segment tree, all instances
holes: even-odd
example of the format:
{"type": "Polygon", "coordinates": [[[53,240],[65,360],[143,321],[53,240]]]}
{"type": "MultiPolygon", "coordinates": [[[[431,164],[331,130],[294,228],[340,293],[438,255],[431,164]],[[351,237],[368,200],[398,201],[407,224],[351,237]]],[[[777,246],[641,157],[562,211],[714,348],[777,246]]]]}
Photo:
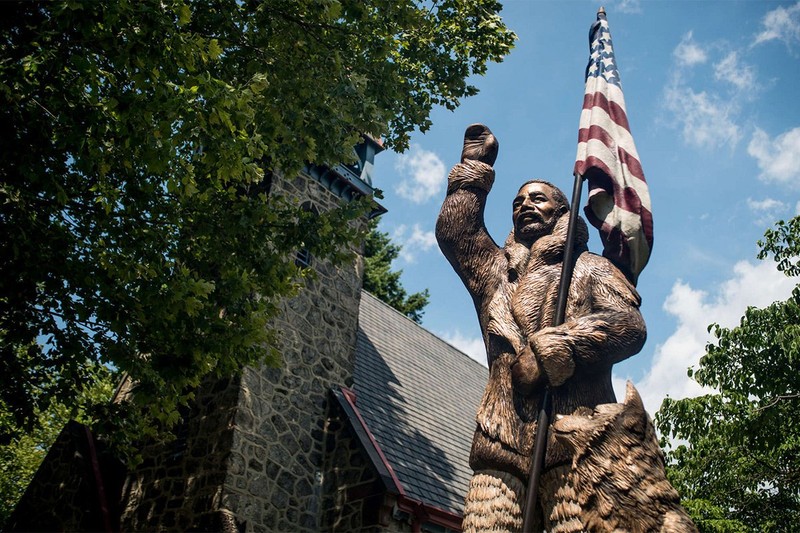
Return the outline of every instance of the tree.
{"type": "MultiPolygon", "coordinates": [[[[91,386],[84,388],[79,398],[68,405],[54,401],[41,412],[36,411],[36,419],[31,430],[23,434],[19,434],[6,444],[0,444],[0,525],[4,524],[13,511],[50,448],[68,421],[75,420],[86,425],[91,425],[96,422],[82,406],[108,402],[114,389],[112,374],[106,367],[98,366],[91,386]]],[[[9,413],[0,411],[0,417],[8,417],[9,413]]]]}
{"type": "MultiPolygon", "coordinates": [[[[800,283],[789,299],[761,309],[749,307],[736,328],[724,328],[714,324],[709,328],[716,340],[708,345],[697,369],[688,372],[698,383],[716,391],[696,398],[664,401],[656,417],[659,428],[663,435],[687,441],[668,453],[670,478],[684,498],[684,504],[702,531],[793,531],[800,522],[800,350],[800,283]]],[[[800,276],[800,216],[786,222],[780,221],[760,242],[760,260],[772,255],[779,270],[788,276],[800,276]]]]}
{"type": "MultiPolygon", "coordinates": [[[[300,270],[291,257],[301,247],[320,258],[345,259],[358,234],[349,222],[364,212],[367,199],[321,215],[303,210],[295,201],[270,193],[271,181],[293,175],[307,162],[320,164],[349,161],[362,132],[384,136],[386,145],[403,151],[413,128],[427,129],[434,104],[454,109],[462,98],[477,92],[466,80],[509,52],[515,37],[501,22],[495,0],[445,0],[438,2],[383,0],[148,0],[139,2],[65,0],[6,4],[0,22],[0,280],[0,402],[4,442],[36,425],[37,418],[53,401],[69,405],[96,381],[99,366],[126,373],[138,384],[135,400],[144,410],[136,431],[154,433],[178,420],[178,408],[206,375],[230,375],[248,364],[279,362],[269,321],[277,312],[279,299],[294,293],[312,269],[300,270]]],[[[106,420],[122,420],[141,410],[107,406],[106,420]]]]}
{"type": "Polygon", "coordinates": [[[424,307],[428,304],[429,294],[428,289],[408,295],[400,280],[402,270],[392,271],[391,264],[398,257],[402,246],[392,243],[387,233],[381,232],[377,229],[377,220],[372,220],[370,224],[364,247],[364,275],[363,288],[381,300],[407,316],[417,323],[421,323],[424,307]]]}

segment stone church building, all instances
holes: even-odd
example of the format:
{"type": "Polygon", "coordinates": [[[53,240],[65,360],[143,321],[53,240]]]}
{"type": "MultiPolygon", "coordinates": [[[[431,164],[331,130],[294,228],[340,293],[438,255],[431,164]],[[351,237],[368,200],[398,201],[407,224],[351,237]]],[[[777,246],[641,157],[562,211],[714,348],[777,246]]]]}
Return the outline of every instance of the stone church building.
{"type": "MultiPolygon", "coordinates": [[[[297,256],[318,274],[296,298],[285,302],[277,325],[282,334],[282,365],[278,368],[248,368],[237,378],[209,383],[201,388],[173,443],[145,448],[143,462],[131,473],[121,468],[83,426],[72,422],[63,430],[4,530],[179,531],[224,531],[229,532],[304,531],[459,531],[464,498],[471,473],[468,460],[476,410],[487,378],[486,368],[361,289],[363,261],[359,254],[352,263],[333,266],[302,253],[297,256]]],[[[353,166],[309,167],[293,179],[274,179],[273,188],[320,212],[359,196],[372,194],[371,169],[380,145],[369,139],[357,148],[360,161],[353,166]]]]}

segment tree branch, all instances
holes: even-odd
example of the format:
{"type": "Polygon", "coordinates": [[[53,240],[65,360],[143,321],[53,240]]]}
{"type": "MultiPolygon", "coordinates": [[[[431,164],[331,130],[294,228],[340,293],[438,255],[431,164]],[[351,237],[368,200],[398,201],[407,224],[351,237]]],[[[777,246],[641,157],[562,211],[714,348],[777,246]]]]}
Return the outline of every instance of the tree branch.
{"type": "Polygon", "coordinates": [[[756,413],[759,413],[773,407],[782,401],[786,400],[790,400],[800,398],[800,394],[790,394],[788,395],[779,395],[772,401],[768,404],[763,406],[756,409],[755,410],[756,413]]]}

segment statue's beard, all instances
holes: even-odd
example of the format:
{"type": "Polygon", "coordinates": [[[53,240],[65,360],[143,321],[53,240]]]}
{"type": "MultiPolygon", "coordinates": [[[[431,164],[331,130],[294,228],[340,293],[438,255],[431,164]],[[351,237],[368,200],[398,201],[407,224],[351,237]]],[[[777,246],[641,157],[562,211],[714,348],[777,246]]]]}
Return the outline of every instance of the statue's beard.
{"type": "Polygon", "coordinates": [[[555,225],[556,217],[552,217],[549,221],[545,221],[537,216],[532,220],[518,226],[515,230],[516,235],[519,240],[526,243],[529,246],[541,237],[551,233],[555,225]]]}

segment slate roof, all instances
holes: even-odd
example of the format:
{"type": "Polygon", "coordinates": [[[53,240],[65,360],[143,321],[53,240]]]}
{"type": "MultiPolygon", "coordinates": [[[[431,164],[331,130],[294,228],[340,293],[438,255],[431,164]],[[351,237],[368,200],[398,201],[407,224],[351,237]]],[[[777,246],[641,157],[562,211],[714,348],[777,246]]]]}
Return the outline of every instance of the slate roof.
{"type": "Polygon", "coordinates": [[[431,506],[459,515],[463,514],[463,501],[472,472],[468,460],[475,423],[475,414],[488,377],[488,369],[368,293],[362,292],[356,352],[355,381],[356,406],[407,496],[431,506]]]}

